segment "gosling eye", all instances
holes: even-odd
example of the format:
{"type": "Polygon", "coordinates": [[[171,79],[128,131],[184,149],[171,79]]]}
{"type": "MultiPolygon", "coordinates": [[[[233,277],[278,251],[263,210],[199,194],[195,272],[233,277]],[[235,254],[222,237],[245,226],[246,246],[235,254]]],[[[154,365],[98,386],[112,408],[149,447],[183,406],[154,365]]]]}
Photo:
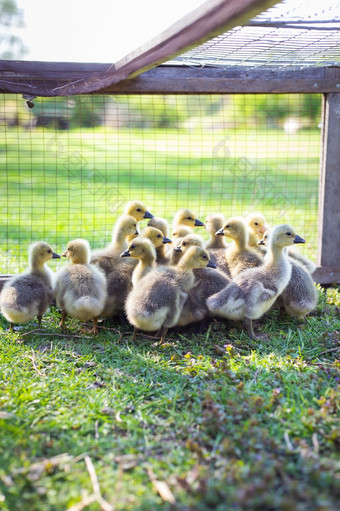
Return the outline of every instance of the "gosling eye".
{"type": "Polygon", "coordinates": [[[51,249],[48,249],[47,252],[50,253],[52,252],[51,249]]]}
{"type": "Polygon", "coordinates": [[[137,208],[136,211],[141,212],[142,211],[141,208],[137,208]]]}
{"type": "Polygon", "coordinates": [[[136,228],[137,226],[137,224],[133,224],[133,227],[136,228]]]}
{"type": "Polygon", "coordinates": [[[207,256],[206,255],[202,255],[202,259],[206,260],[207,258],[207,256]]]}
{"type": "Polygon", "coordinates": [[[188,244],[185,242],[183,242],[182,245],[185,246],[188,244]]]}
{"type": "Polygon", "coordinates": [[[159,234],[158,233],[157,238],[161,238],[161,235],[159,234]]]}
{"type": "Polygon", "coordinates": [[[229,229],[230,227],[229,223],[228,225],[225,226],[225,229],[229,229]]]}
{"type": "Polygon", "coordinates": [[[194,219],[190,216],[186,218],[189,220],[193,220],[194,219]]]}
{"type": "Polygon", "coordinates": [[[288,236],[292,236],[292,234],[293,233],[289,232],[284,233],[288,236]]]}
{"type": "Polygon", "coordinates": [[[255,226],[258,226],[259,225],[258,222],[255,222],[255,226]]]}
{"type": "Polygon", "coordinates": [[[136,246],[135,244],[131,245],[130,249],[131,248],[132,249],[136,248],[136,246]]]}

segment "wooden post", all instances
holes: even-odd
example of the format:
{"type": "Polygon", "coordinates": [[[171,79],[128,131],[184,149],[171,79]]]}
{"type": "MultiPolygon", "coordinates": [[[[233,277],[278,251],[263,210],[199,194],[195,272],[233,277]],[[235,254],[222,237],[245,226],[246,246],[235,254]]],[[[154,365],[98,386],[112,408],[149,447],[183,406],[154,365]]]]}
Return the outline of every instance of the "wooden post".
{"type": "Polygon", "coordinates": [[[314,276],[316,281],[325,284],[340,282],[340,93],[324,94],[323,101],[322,142],[321,161],[321,166],[319,186],[319,222],[318,245],[318,267],[314,276]]]}

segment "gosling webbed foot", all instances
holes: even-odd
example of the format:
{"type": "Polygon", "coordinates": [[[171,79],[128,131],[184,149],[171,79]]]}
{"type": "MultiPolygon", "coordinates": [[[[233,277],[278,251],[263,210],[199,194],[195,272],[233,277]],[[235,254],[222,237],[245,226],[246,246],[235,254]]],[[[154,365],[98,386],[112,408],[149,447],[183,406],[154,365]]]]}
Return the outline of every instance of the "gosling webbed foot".
{"type": "Polygon", "coordinates": [[[245,318],[244,321],[244,326],[246,329],[249,337],[253,340],[258,340],[256,341],[264,340],[268,340],[269,338],[268,334],[263,333],[255,334],[253,327],[252,321],[253,320],[249,318],[245,318]]]}

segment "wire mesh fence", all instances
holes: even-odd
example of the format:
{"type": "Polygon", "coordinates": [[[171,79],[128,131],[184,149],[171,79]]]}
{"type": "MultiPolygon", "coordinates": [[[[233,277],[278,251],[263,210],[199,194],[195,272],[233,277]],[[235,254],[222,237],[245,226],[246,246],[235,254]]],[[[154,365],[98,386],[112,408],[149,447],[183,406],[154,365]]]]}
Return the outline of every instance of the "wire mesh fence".
{"type": "Polygon", "coordinates": [[[27,265],[27,248],[31,242],[42,239],[50,242],[55,250],[63,250],[68,240],[80,237],[87,238],[93,248],[102,247],[109,243],[114,222],[123,211],[126,202],[133,199],[143,200],[153,214],[171,220],[177,208],[191,208],[203,221],[208,213],[222,212],[227,218],[232,215],[245,215],[253,211],[262,211],[270,225],[286,222],[291,223],[307,241],[304,251],[315,260],[316,248],[319,159],[320,155],[320,95],[285,95],[109,96],[77,96],[70,98],[38,98],[33,109],[28,109],[21,96],[1,95],[0,100],[0,186],[1,192],[0,273],[15,273],[27,265]]]}
{"type": "Polygon", "coordinates": [[[285,0],[250,20],[246,26],[238,26],[196,47],[185,52],[168,62],[168,64],[205,67],[206,66],[221,67],[225,69],[232,67],[262,68],[267,69],[283,70],[290,69],[300,70],[308,68],[339,66],[340,60],[340,2],[333,0],[324,0],[323,5],[307,0],[285,0]]]}

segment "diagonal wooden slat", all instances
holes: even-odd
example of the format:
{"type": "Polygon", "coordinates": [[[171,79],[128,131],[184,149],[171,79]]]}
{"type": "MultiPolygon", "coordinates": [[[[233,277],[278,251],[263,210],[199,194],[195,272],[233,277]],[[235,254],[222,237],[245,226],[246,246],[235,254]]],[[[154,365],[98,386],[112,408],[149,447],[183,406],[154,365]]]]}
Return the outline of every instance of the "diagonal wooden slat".
{"type": "MultiPolygon", "coordinates": [[[[53,67],[50,63],[46,63],[46,68],[41,62],[39,76],[33,62],[31,69],[32,80],[20,80],[20,76],[23,66],[28,73],[29,63],[23,64],[19,62],[12,64],[12,74],[8,73],[0,79],[0,89],[11,92],[43,96],[61,96],[90,93],[117,83],[122,80],[136,76],[172,58],[185,51],[214,37],[219,34],[239,25],[246,23],[249,19],[277,3],[277,0],[209,0],[198,8],[180,20],[158,36],[114,64],[105,65],[105,70],[79,77],[75,77],[70,69],[70,81],[60,83],[53,75],[53,67]]],[[[56,63],[57,67],[61,68],[64,64],[56,63]]]]}

